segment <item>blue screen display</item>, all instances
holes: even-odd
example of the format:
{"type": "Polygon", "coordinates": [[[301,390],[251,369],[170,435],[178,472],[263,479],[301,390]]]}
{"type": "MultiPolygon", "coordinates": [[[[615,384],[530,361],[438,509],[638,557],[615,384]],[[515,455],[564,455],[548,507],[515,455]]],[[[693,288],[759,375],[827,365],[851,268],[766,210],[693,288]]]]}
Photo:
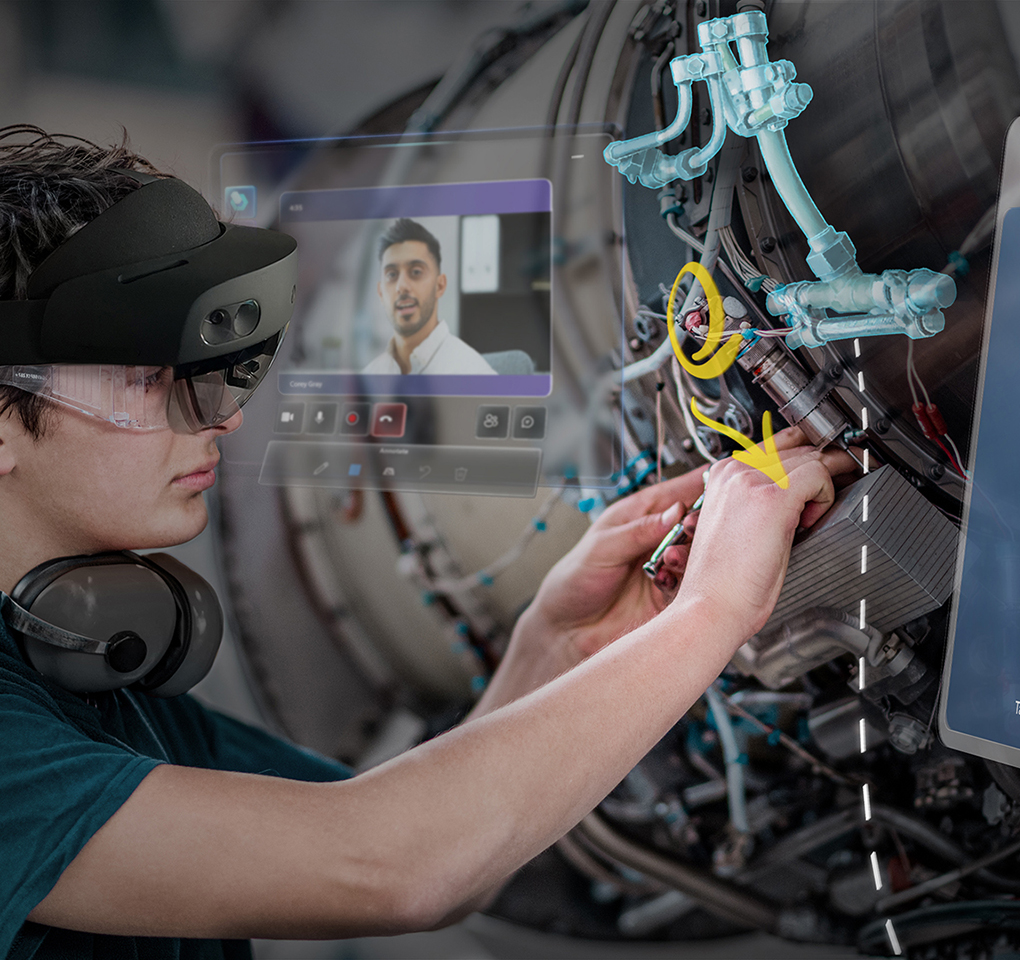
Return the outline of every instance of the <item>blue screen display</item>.
{"type": "Polygon", "coordinates": [[[979,418],[968,512],[965,517],[963,563],[959,581],[949,685],[945,693],[945,718],[950,730],[1020,749],[1020,445],[1017,440],[1017,411],[1020,406],[1020,208],[1014,208],[1004,216],[979,418]]]}

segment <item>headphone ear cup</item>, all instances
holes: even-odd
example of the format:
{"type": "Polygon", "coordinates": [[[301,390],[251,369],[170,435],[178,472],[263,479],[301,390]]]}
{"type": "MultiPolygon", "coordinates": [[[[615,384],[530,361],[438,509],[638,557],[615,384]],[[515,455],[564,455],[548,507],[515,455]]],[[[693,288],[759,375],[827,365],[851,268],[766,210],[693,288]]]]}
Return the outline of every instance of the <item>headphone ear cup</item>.
{"type": "Polygon", "coordinates": [[[162,659],[139,686],[149,695],[166,698],[176,696],[189,690],[208,674],[220,645],[223,633],[223,616],[221,607],[214,591],[207,581],[191,569],[167,553],[155,553],[145,555],[145,560],[159,569],[166,580],[175,584],[174,590],[183,622],[179,626],[177,637],[162,659]]]}
{"type": "Polygon", "coordinates": [[[172,594],[158,573],[133,554],[122,552],[60,559],[42,564],[25,575],[12,592],[12,598],[36,617],[61,628],[99,640],[117,642],[108,656],[64,650],[24,633],[18,635],[22,651],[32,667],[67,690],[77,693],[93,693],[125,687],[143,678],[161,661],[173,641],[177,620],[177,608],[172,594]]]}

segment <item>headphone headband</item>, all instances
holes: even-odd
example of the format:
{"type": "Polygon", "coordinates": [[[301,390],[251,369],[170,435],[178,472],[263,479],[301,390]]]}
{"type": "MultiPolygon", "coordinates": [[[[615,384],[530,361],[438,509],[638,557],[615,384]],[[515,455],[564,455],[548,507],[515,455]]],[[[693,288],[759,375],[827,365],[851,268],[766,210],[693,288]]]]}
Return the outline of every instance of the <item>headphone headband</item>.
{"type": "Polygon", "coordinates": [[[65,650],[106,656],[111,646],[110,641],[97,640],[69,631],[36,617],[6,594],[0,592],[0,606],[6,606],[7,613],[6,618],[10,626],[15,630],[29,635],[44,642],[65,650]]]}

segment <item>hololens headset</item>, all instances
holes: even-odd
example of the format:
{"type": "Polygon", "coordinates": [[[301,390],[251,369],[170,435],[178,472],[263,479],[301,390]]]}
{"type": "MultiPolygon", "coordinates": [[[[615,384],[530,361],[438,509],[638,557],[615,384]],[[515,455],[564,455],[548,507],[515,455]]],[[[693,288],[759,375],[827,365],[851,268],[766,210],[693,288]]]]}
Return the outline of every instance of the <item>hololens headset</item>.
{"type": "MultiPolygon", "coordinates": [[[[230,419],[263,379],[277,351],[293,310],[296,276],[296,243],[291,237],[267,230],[219,223],[201,195],[178,180],[122,171],[143,185],[81,228],[43,261],[28,279],[28,300],[0,302],[0,380],[123,427],[198,432],[230,419]]],[[[117,552],[49,560],[27,573],[0,605],[28,662],[41,673],[72,692],[90,693],[130,686],[156,696],[169,697],[186,691],[208,673],[222,637],[222,613],[212,588],[202,578],[167,554],[117,552]]]]}
{"type": "Polygon", "coordinates": [[[202,196],[183,182],[125,170],[119,172],[143,184],[80,229],[54,251],[31,273],[25,301],[0,301],[0,381],[125,427],[196,432],[222,423],[237,412],[264,377],[278,349],[293,310],[297,272],[295,240],[271,230],[220,223],[202,196]]]}

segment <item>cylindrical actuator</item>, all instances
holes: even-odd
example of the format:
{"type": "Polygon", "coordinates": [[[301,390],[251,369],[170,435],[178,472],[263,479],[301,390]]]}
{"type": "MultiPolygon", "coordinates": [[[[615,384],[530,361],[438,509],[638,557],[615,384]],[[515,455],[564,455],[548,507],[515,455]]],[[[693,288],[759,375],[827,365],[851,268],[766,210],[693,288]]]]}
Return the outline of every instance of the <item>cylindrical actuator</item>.
{"type": "Polygon", "coordinates": [[[792,352],[781,339],[759,337],[738,355],[737,361],[743,369],[752,374],[754,380],[779,406],[779,413],[791,425],[799,425],[812,445],[820,447],[839,439],[850,426],[843,414],[827,396],[828,389],[817,389],[792,352]]]}

